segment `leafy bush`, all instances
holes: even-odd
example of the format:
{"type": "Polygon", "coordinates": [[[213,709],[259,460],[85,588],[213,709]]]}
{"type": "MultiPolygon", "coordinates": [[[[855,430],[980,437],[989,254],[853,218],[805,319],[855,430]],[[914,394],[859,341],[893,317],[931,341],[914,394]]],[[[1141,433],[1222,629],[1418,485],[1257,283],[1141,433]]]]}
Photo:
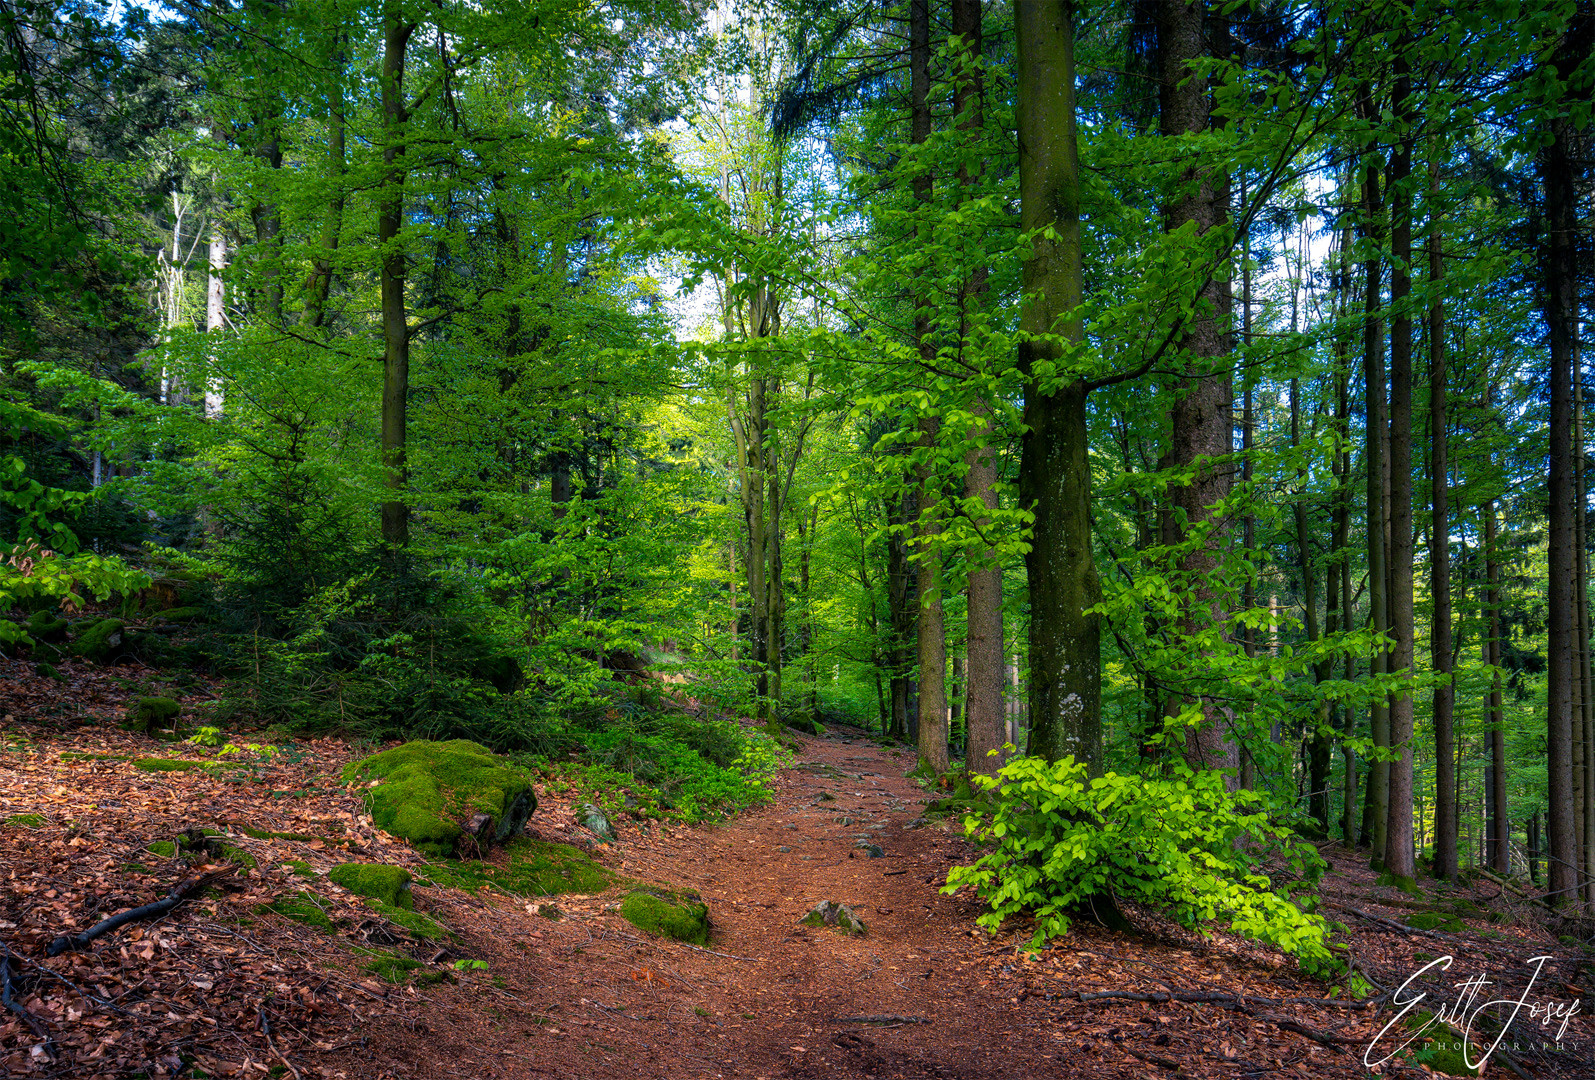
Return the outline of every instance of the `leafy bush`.
{"type": "Polygon", "coordinates": [[[1270,823],[1256,792],[1227,792],[1221,774],[1204,772],[1165,778],[1111,773],[1091,780],[1071,756],[1053,764],[1034,757],[1012,759],[996,777],[972,776],[995,800],[991,817],[965,817],[967,834],[994,847],[971,866],[952,867],[944,893],[971,885],[992,907],[978,922],[994,931],[1007,917],[1029,910],[1035,916],[1034,946],[1067,931],[1071,912],[1086,907],[1093,898],[1109,896],[1158,907],[1190,930],[1223,920],[1232,932],[1279,947],[1311,971],[1335,967],[1325,921],[1292,902],[1288,892],[1258,870],[1266,859],[1277,859],[1297,886],[1316,880],[1324,865],[1312,846],[1293,842],[1291,830],[1270,823]]]}

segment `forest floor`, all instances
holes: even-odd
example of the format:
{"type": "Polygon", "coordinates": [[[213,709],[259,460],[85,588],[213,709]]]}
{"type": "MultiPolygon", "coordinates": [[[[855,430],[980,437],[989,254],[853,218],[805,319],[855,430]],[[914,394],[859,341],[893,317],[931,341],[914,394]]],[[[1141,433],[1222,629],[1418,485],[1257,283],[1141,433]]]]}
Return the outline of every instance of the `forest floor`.
{"type": "MultiPolygon", "coordinates": [[[[455,931],[444,948],[412,941],[322,877],[311,880],[332,923],[320,929],[262,910],[305,887],[307,873],[350,861],[402,863],[424,873],[420,856],[372,827],[358,796],[338,782],[355,749],[337,740],[306,742],[273,757],[162,773],[137,766],[139,758],[205,758],[204,751],[114,729],[126,688],[85,668],[64,685],[33,676],[30,666],[0,660],[0,938],[11,1014],[0,1012],[0,1076],[105,1078],[251,1075],[382,1080],[402,1078],[912,1078],[1365,1076],[1365,1051],[1396,1011],[1362,1006],[1299,974],[1277,954],[1222,935],[1202,939],[1141,912],[1129,936],[1083,924],[1042,952],[1024,954],[1025,927],[993,936],[974,928],[975,899],[939,893],[948,867],[973,856],[956,823],[924,819],[925,790],[904,775],[914,758],[852,732],[802,740],[796,763],[772,779],[773,802],[715,826],[662,827],[627,822],[617,844],[590,846],[596,858],[624,878],[697,889],[709,907],[715,935],[708,951],[643,934],[614,910],[623,891],[552,897],[563,918],[544,918],[525,897],[415,886],[415,905],[455,931]],[[257,863],[159,919],[114,930],[85,950],[46,958],[51,939],[165,894],[186,875],[182,865],[146,849],[191,827],[217,828],[257,863]],[[798,923],[819,900],[848,903],[869,926],[858,938],[798,923]],[[397,984],[367,970],[381,956],[408,958],[397,984]]],[[[1494,997],[1525,1001],[1487,1075],[1595,1076],[1585,949],[1552,936],[1543,910],[1489,881],[1471,889],[1426,883],[1422,900],[1375,885],[1364,856],[1329,846],[1324,912],[1347,925],[1357,969],[1388,991],[1441,955],[1456,962],[1412,983],[1465,1014],[1494,997]],[[1405,925],[1417,906],[1449,908],[1465,899],[1481,913],[1425,931],[1405,925]],[[1580,1005],[1556,1049],[1542,1010],[1580,1005]],[[1470,999],[1453,984],[1482,973],[1492,981],[1470,999]],[[1551,956],[1536,979],[1530,957],[1551,956]]],[[[544,840],[584,844],[569,803],[546,791],[529,831],[544,840]]],[[[1373,1071],[1417,1077],[1430,1067],[1390,1060],[1373,1071]]],[[[1367,1061],[1388,1056],[1405,1035],[1385,1035],[1367,1061]]]]}

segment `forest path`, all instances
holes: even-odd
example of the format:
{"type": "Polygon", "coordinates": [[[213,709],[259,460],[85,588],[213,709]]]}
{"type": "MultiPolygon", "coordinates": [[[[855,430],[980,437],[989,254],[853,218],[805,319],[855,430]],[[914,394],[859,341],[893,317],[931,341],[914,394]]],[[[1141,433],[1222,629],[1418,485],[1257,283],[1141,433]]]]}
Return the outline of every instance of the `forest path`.
{"type": "MultiPolygon", "coordinates": [[[[628,828],[606,862],[629,876],[698,889],[709,906],[715,935],[709,952],[637,932],[614,911],[613,896],[560,904],[578,917],[550,924],[500,900],[489,901],[497,923],[449,912],[475,955],[488,959],[503,988],[489,992],[477,978],[427,991],[417,1022],[374,1031],[368,1062],[416,1062],[412,1070],[349,1072],[349,1076],[630,1078],[980,1080],[1164,1075],[1177,1061],[1184,1074],[1252,1080],[1267,1072],[1299,1077],[1366,1076],[1353,1054],[1213,1006],[1066,1000],[1075,991],[1160,991],[1170,984],[1242,994],[1321,994],[1255,947],[1213,946],[1186,934],[1154,941],[1079,925],[1041,954],[1020,953],[1030,934],[1022,927],[993,939],[973,925],[982,908],[971,897],[940,894],[948,867],[976,856],[955,822],[920,821],[928,794],[903,774],[915,762],[911,752],[837,733],[804,739],[795,764],[771,779],[772,803],[718,826],[652,831],[628,828]],[[869,927],[862,937],[799,924],[824,899],[847,903],[869,927]],[[873,843],[885,850],[879,858],[858,845],[873,843]]],[[[551,803],[538,811],[545,834],[569,815],[551,803]]]]}
{"type": "Polygon", "coordinates": [[[971,856],[957,826],[922,822],[926,791],[903,774],[915,761],[912,751],[882,747],[859,736],[803,737],[795,765],[772,778],[773,803],[716,826],[624,837],[607,863],[629,876],[697,889],[709,907],[714,934],[710,952],[643,935],[610,911],[552,924],[494,904],[509,924],[493,935],[470,934],[471,944],[512,991],[477,1008],[460,1007],[465,984],[438,995],[443,1014],[408,1031],[386,1028],[375,1057],[417,1061],[415,1075],[533,1077],[882,1077],[960,1080],[1122,1074],[1097,1062],[1062,1063],[1064,1034],[1053,1034],[1016,985],[992,986],[1022,966],[1009,942],[1000,947],[973,927],[978,905],[939,893],[949,865],[971,856]],[[856,937],[800,924],[816,902],[845,902],[868,926],[856,937]],[[512,938],[523,927],[540,939],[529,950],[512,938]]]}

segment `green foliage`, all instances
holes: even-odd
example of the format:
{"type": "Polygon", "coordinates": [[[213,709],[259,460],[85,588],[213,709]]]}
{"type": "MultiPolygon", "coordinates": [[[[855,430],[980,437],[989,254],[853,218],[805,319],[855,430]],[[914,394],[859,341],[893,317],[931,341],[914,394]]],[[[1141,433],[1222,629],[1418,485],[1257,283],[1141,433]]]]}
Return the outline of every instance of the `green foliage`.
{"type": "Polygon", "coordinates": [[[1067,931],[1072,913],[1088,908],[1093,898],[1109,896],[1160,908],[1185,927],[1195,929],[1223,921],[1231,932],[1279,947],[1311,971],[1333,966],[1326,922],[1290,900],[1290,891],[1314,880],[1324,866],[1312,846],[1294,843],[1292,830],[1271,823],[1254,792],[1227,792],[1222,773],[1204,772],[1170,778],[1109,774],[1088,780],[1085,768],[1068,758],[1049,764],[1035,757],[1010,760],[996,777],[972,776],[973,782],[991,793],[996,806],[990,818],[966,817],[966,833],[991,849],[971,866],[952,867],[944,893],[970,885],[992,907],[978,922],[994,931],[1007,918],[1027,911],[1036,917],[1033,947],[1067,931]],[[1269,855],[1279,860],[1279,885],[1258,870],[1269,855]]]}
{"type": "Polygon", "coordinates": [[[133,761],[134,768],[149,772],[181,772],[204,768],[210,763],[200,761],[165,758],[140,758],[133,761]]]}
{"type": "Polygon", "coordinates": [[[378,782],[365,793],[376,825],[412,843],[423,852],[436,856],[453,854],[461,840],[467,820],[478,812],[492,817],[492,839],[502,842],[518,833],[538,804],[530,776],[477,744],[462,740],[438,743],[420,739],[350,764],[344,770],[345,783],[375,778],[378,782]]]}
{"type": "Polygon", "coordinates": [[[1,824],[12,827],[35,828],[41,827],[46,820],[42,815],[34,813],[23,813],[8,816],[1,824]]]}

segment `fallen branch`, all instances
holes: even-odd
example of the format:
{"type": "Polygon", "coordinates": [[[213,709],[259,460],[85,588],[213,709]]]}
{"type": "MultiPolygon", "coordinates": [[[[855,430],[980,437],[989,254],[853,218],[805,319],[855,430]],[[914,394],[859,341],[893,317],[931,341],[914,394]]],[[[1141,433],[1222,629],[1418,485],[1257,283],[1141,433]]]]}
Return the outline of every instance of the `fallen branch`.
{"type": "Polygon", "coordinates": [[[1426,930],[1413,927],[1337,902],[1329,902],[1331,906],[1397,933],[1408,935],[1430,937],[1438,940],[1460,942],[1464,940],[1455,935],[1435,930],[1426,930]]]}
{"type": "Polygon", "coordinates": [[[304,1080],[302,1075],[277,1046],[272,1038],[269,1023],[262,1006],[257,1013],[262,1033],[266,1040],[268,1046],[274,1054],[289,1071],[295,1080],[304,1080]]]}
{"type": "Polygon", "coordinates": [[[1175,992],[1171,993],[1116,991],[1093,992],[1073,991],[1059,995],[1065,999],[1072,997],[1082,1002],[1110,1000],[1125,1000],[1148,1003],[1166,1003],[1171,1001],[1183,1003],[1211,1004],[1227,1008],[1236,1008],[1252,1013],[1251,1004],[1272,1006],[1295,1005],[1309,1005],[1358,1011],[1378,1006],[1377,998],[1358,1001],[1329,998],[1292,998],[1282,999],[1248,995],[1244,998],[1236,995],[1210,992],[1175,992]]]}
{"type": "Polygon", "coordinates": [[[46,1026],[32,1013],[13,1000],[12,988],[13,970],[12,966],[13,956],[8,946],[0,942],[0,949],[5,953],[0,960],[0,1004],[7,1010],[18,1016],[42,1042],[47,1055],[53,1060],[55,1056],[55,1044],[46,1026]]]}
{"type": "Polygon", "coordinates": [[[1155,1055],[1142,1052],[1126,1046],[1120,1046],[1119,1049],[1132,1056],[1144,1062],[1175,1072],[1183,1072],[1183,1067],[1177,1062],[1155,1055]]]}
{"type": "Polygon", "coordinates": [[[104,920],[78,935],[57,937],[47,948],[46,955],[50,957],[85,948],[96,939],[131,922],[154,918],[165,915],[191,896],[218,880],[235,872],[235,865],[180,882],[163,900],[128,910],[104,920]]]}
{"type": "Polygon", "coordinates": [[[706,954],[729,959],[748,962],[763,962],[761,958],[744,957],[727,954],[692,945],[685,942],[678,942],[673,943],[683,947],[706,954]]]}
{"type": "Polygon", "coordinates": [[[928,1024],[932,1022],[926,1018],[915,1016],[881,1015],[864,1015],[860,1016],[834,1017],[831,1022],[836,1023],[877,1023],[884,1024],[888,1023],[903,1024],[928,1024]]]}

